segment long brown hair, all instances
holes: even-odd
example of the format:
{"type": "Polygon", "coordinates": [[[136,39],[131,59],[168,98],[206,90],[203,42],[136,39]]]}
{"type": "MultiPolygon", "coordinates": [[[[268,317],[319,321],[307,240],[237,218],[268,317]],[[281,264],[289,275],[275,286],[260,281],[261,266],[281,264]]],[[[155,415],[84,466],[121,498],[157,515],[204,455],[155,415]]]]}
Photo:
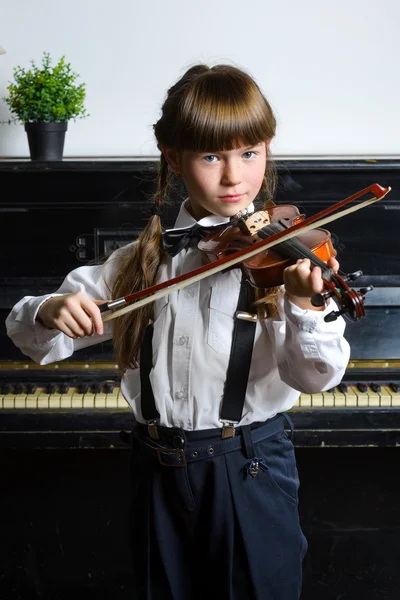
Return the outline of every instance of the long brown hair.
{"type": "MultiPolygon", "coordinates": [[[[163,147],[180,151],[187,150],[198,152],[229,150],[242,146],[251,146],[272,140],[276,129],[276,121],[271,107],[252,77],[238,68],[227,65],[208,66],[200,64],[190,68],[177,83],[168,90],[160,118],[153,127],[159,150],[163,147]]],[[[162,229],[159,214],[159,210],[166,200],[173,175],[163,154],[161,154],[158,175],[157,190],[154,197],[154,212],[131,252],[123,258],[112,291],[112,298],[119,298],[149,287],[155,283],[160,264],[164,257],[161,242],[162,229]]],[[[116,358],[121,371],[137,366],[139,350],[145,330],[153,313],[153,308],[150,304],[113,321],[113,339],[116,358]]],[[[259,196],[267,200],[273,197],[276,184],[276,173],[273,162],[268,155],[265,174],[259,196]]],[[[276,303],[277,290],[261,290],[257,292],[258,299],[268,293],[268,308],[259,308],[259,312],[268,317],[276,303]]]]}

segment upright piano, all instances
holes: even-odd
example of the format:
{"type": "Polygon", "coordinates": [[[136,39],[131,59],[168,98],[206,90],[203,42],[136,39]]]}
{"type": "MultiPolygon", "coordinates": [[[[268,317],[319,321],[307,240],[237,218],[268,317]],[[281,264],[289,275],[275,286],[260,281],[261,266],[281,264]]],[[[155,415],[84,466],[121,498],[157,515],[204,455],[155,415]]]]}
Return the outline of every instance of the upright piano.
{"type": "MultiPolygon", "coordinates": [[[[399,182],[400,174],[398,161],[283,161],[278,163],[279,183],[276,201],[298,205],[301,212],[309,216],[375,182],[392,187],[391,193],[374,205],[331,223],[329,227],[342,269],[346,274],[362,270],[363,275],[352,284],[356,289],[370,285],[375,289],[366,296],[366,318],[347,324],[346,336],[351,346],[351,358],[343,382],[336,388],[319,394],[301,395],[292,413],[296,428],[295,444],[301,446],[396,446],[400,441],[398,426],[400,410],[400,255],[396,220],[400,214],[399,182]]],[[[2,188],[0,207],[3,225],[0,309],[2,323],[14,303],[26,294],[39,295],[56,290],[65,275],[77,266],[98,260],[137,237],[149,216],[148,200],[154,190],[156,163],[149,161],[122,161],[80,160],[49,164],[15,161],[0,161],[2,188]]],[[[7,337],[2,324],[0,343],[0,438],[4,447],[65,448],[106,448],[123,445],[119,432],[132,426],[131,412],[121,393],[117,367],[110,342],[77,352],[70,360],[41,367],[20,353],[7,337]]],[[[171,227],[185,190],[177,188],[165,215],[165,224],[171,227]]]]}
{"type": "MultiPolygon", "coordinates": [[[[82,592],[84,598],[131,598],[129,556],[124,536],[129,446],[123,433],[132,427],[132,414],[120,392],[120,381],[111,342],[83,349],[66,361],[41,367],[22,355],[6,335],[4,320],[14,304],[24,296],[55,292],[66,274],[77,266],[101,260],[116,248],[136,239],[149,217],[149,199],[155,188],[156,163],[150,160],[75,159],[54,163],[34,163],[28,160],[1,160],[0,313],[0,451],[3,492],[0,496],[0,523],[5,543],[1,557],[0,597],[5,598],[69,598],[82,592]]],[[[400,221],[400,160],[288,160],[277,162],[279,180],[276,203],[296,204],[308,217],[374,183],[393,189],[386,197],[371,206],[329,224],[343,273],[364,272],[352,285],[356,289],[372,285],[374,289],[366,297],[366,317],[347,324],[345,334],[351,346],[351,358],[341,384],[334,389],[311,395],[302,394],[291,413],[295,426],[294,440],[300,475],[300,518],[309,543],[304,580],[304,600],[397,599],[400,585],[398,535],[400,528],[400,471],[397,464],[400,437],[400,251],[398,228],[400,221]]],[[[166,210],[164,226],[172,225],[185,191],[176,186],[166,210]]]]}

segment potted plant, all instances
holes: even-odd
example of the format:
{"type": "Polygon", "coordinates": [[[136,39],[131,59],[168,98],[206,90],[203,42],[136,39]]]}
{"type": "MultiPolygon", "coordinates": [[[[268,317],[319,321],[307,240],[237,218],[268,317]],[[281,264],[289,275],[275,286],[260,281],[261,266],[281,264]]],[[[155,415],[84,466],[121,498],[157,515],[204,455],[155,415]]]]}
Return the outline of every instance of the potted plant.
{"type": "Polygon", "coordinates": [[[41,67],[36,66],[35,62],[31,61],[32,69],[26,70],[18,65],[13,71],[15,82],[8,85],[9,96],[4,99],[14,116],[9,122],[19,122],[24,123],[27,134],[31,158],[33,160],[51,161],[62,160],[65,136],[69,120],[88,116],[84,107],[84,102],[86,94],[85,84],[75,84],[79,75],[73,72],[63,56],[56,65],[52,67],[51,54],[44,52],[41,67]]]}

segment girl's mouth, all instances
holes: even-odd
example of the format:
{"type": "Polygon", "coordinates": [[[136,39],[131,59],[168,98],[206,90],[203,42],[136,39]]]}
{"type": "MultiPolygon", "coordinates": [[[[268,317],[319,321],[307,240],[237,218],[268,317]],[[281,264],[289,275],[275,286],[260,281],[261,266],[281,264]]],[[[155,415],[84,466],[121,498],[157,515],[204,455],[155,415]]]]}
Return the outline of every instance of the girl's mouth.
{"type": "Polygon", "coordinates": [[[219,197],[223,202],[232,203],[238,202],[242,200],[243,196],[243,194],[237,195],[231,195],[221,196],[219,197]]]}

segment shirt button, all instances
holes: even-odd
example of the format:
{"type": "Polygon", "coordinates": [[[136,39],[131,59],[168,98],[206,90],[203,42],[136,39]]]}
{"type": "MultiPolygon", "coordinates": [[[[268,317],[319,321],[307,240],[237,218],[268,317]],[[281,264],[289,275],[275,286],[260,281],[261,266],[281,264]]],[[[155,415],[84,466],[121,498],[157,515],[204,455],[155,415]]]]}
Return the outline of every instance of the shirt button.
{"type": "Polygon", "coordinates": [[[189,289],[186,289],[184,292],[184,296],[186,299],[190,299],[194,297],[194,291],[189,289]]]}
{"type": "Polygon", "coordinates": [[[180,391],[179,391],[175,393],[175,398],[178,400],[180,400],[184,398],[185,396],[184,392],[180,391]]]}
{"type": "Polygon", "coordinates": [[[178,338],[178,344],[181,346],[186,345],[188,341],[188,337],[186,336],[182,336],[178,338]]]}

